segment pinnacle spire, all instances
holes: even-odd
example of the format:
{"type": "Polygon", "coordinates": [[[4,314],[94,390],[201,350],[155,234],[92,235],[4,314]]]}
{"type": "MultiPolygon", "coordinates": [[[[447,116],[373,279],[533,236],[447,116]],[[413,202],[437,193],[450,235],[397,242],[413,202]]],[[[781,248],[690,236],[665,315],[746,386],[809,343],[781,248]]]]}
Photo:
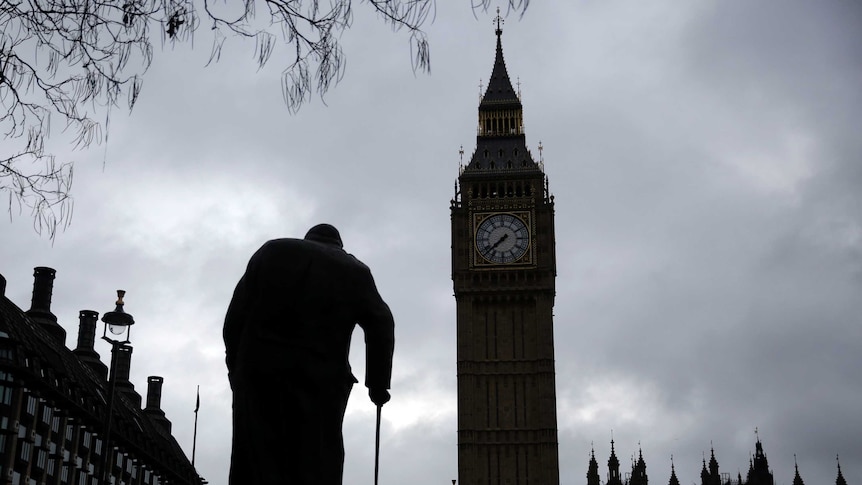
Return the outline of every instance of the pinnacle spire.
{"type": "Polygon", "coordinates": [[[495,32],[497,37],[495,61],[490,79],[489,79],[485,93],[480,104],[480,109],[514,108],[521,109],[521,104],[518,96],[514,89],[508,74],[503,54],[501,37],[502,33],[501,25],[503,21],[499,14],[499,9],[498,14],[495,20],[497,25],[495,32]]]}
{"type": "Polygon", "coordinates": [[[673,457],[671,454],[671,474],[668,485],[680,485],[680,483],[676,475],[673,461],[673,457]]]}
{"type": "Polygon", "coordinates": [[[619,469],[619,461],[615,453],[614,441],[615,440],[611,439],[611,454],[608,460],[608,479],[605,485],[621,485],[622,483],[620,476],[619,469]]]}
{"type": "Polygon", "coordinates": [[[847,485],[847,483],[844,477],[843,476],[838,455],[836,455],[837,466],[838,472],[836,480],[836,485],[847,485]]]}
{"type": "Polygon", "coordinates": [[[599,470],[598,464],[595,458],[594,448],[591,447],[590,458],[588,466],[587,479],[587,485],[600,485],[599,470]]]}
{"type": "Polygon", "coordinates": [[[793,479],[793,485],[804,485],[804,483],[799,473],[797,459],[796,461],[796,456],[794,453],[794,459],[795,475],[793,479]]]}

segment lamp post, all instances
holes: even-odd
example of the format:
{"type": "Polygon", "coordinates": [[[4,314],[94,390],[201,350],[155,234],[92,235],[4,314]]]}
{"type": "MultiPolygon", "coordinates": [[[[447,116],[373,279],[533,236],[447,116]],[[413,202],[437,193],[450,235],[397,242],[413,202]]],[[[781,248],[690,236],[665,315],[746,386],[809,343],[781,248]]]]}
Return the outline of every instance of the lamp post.
{"type": "Polygon", "coordinates": [[[118,354],[121,350],[131,349],[129,337],[130,333],[130,328],[134,323],[134,318],[123,310],[124,303],[123,298],[125,294],[125,290],[117,290],[116,310],[105,313],[101,320],[105,323],[102,339],[111,344],[111,361],[109,373],[109,382],[107,409],[105,426],[102,479],[104,483],[109,483],[110,471],[113,461],[113,453],[110,442],[117,368],[118,354]]]}

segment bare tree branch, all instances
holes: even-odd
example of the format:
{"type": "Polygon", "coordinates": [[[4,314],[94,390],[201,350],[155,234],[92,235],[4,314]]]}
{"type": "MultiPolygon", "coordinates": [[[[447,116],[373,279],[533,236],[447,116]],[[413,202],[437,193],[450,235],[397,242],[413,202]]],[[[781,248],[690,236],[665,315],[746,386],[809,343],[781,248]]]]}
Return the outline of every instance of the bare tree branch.
{"type": "MultiPolygon", "coordinates": [[[[121,98],[132,111],[141,91],[142,80],[154,57],[153,32],[157,28],[163,43],[188,43],[202,23],[214,33],[209,63],[218,61],[228,36],[254,39],[254,58],[261,69],[272,59],[280,41],[290,47],[282,74],[282,93],[288,110],[295,113],[314,91],[322,96],[344,76],[344,53],[338,41],[341,32],[351,27],[353,0],[70,0],[2,0],[0,8],[0,132],[7,142],[19,147],[10,155],[0,154],[0,192],[7,192],[10,218],[25,209],[30,210],[36,231],[55,238],[57,228],[66,227],[72,218],[72,161],[57,163],[53,154],[45,152],[45,143],[55,122],[72,136],[75,148],[85,148],[107,140],[111,109],[118,107],[121,98]],[[94,118],[104,112],[103,124],[94,118]]],[[[393,31],[408,31],[413,70],[430,72],[430,49],[423,25],[435,16],[435,0],[364,0],[393,31]]],[[[508,0],[508,10],[523,13],[530,0],[508,0]]],[[[491,0],[471,0],[474,11],[488,9],[491,0]]]]}

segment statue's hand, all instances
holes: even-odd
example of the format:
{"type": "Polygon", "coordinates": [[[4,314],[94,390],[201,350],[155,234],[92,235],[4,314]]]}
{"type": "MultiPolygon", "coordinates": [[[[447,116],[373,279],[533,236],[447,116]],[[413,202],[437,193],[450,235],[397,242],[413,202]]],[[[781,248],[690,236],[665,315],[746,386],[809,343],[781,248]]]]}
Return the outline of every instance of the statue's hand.
{"type": "Polygon", "coordinates": [[[369,396],[372,402],[377,406],[381,406],[387,403],[391,398],[390,394],[387,389],[383,388],[369,388],[369,396]]]}

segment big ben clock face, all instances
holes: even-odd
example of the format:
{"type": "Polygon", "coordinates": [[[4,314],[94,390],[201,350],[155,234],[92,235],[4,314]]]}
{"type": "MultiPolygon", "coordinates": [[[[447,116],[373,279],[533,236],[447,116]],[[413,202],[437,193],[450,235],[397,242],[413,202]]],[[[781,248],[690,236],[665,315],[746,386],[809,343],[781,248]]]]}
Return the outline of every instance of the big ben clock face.
{"type": "Polygon", "coordinates": [[[487,262],[498,264],[506,264],[519,262],[528,251],[530,243],[530,231],[523,219],[511,213],[499,213],[485,216],[475,229],[475,237],[476,249],[481,257],[487,262]]]}

